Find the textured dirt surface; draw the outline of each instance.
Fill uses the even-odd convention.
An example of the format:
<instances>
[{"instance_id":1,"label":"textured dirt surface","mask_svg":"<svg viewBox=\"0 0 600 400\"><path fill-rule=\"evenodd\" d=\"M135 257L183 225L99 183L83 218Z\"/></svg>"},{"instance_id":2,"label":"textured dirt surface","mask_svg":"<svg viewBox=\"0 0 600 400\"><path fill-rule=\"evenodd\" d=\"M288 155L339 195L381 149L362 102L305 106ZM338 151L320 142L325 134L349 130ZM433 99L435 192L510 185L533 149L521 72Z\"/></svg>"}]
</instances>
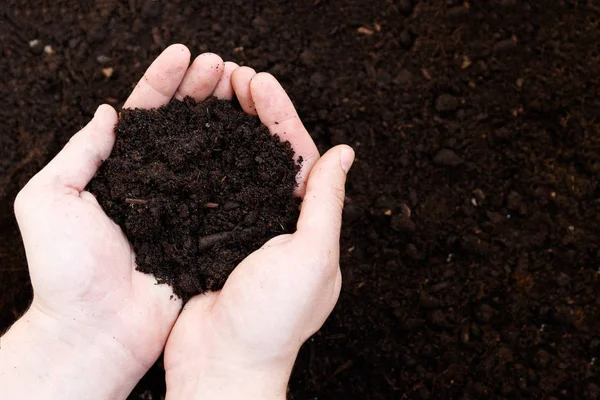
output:
<instances>
[{"instance_id":1,"label":"textured dirt surface","mask_svg":"<svg viewBox=\"0 0 600 400\"><path fill-rule=\"evenodd\" d=\"M349 179L342 242L344 286L339 304L324 328L304 346L290 383L291 399L367 398L372 399L598 399L600 395L598 365L600 353L600 221L600 129L597 117L600 106L600 6L594 0L491 0L486 2L441 0L338 1L183 2L98 0L81 5L60 0L44 7L40 2L8 0L2 10L0 68L3 124L0 139L0 326L6 327L22 312L30 296L24 259L10 207L17 190L85 123L101 101L120 106L143 71L166 44L185 42L195 54L209 50L231 60L275 73L289 92L321 150L342 142L355 146L358 158ZM140 384L131 398L159 399L164 386L159 365Z\"/></svg>"},{"instance_id":2,"label":"textured dirt surface","mask_svg":"<svg viewBox=\"0 0 600 400\"><path fill-rule=\"evenodd\" d=\"M221 288L236 265L274 236L294 231L299 212L299 199L294 197L295 179L300 167L294 160L294 153L289 142L281 142L278 136L272 136L258 118L249 116L233 103L212 98L200 103L188 98L183 101L174 100L157 110L123 110L115 128L117 139L110 157L105 161L87 189L94 194L109 217L121 226L135 250L137 270L154 275L160 283L167 283L174 289L174 293L185 301L196 294Z\"/></svg>"}]
</instances>

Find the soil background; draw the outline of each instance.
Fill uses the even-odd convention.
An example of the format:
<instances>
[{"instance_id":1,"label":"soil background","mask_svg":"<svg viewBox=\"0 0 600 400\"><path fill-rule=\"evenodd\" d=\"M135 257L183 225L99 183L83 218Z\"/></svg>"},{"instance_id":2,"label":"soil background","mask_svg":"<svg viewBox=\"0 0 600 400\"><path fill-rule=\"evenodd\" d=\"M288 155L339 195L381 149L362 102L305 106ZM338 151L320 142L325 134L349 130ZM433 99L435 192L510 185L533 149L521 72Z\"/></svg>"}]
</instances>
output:
<instances>
[{"instance_id":1,"label":"soil background","mask_svg":"<svg viewBox=\"0 0 600 400\"><path fill-rule=\"evenodd\" d=\"M407 0L350 0L191 2L183 1L123 0L69 1L7 0L0 7L0 96L2 100L0 142L0 330L9 326L27 307L31 294L24 256L11 205L17 192L91 117L98 104L106 102L119 107L153 58L170 43L185 42L194 55L210 50L230 60L274 73L288 90L308 128L322 151L340 142L353 145L358 154L348 185L342 244L343 291L338 306L324 328L304 345L290 383L290 399L600 399L600 250L600 186L600 4L594 0L493 0L485 1ZM159 362L137 387L131 399L160 399L165 389Z\"/></svg>"}]
</instances>

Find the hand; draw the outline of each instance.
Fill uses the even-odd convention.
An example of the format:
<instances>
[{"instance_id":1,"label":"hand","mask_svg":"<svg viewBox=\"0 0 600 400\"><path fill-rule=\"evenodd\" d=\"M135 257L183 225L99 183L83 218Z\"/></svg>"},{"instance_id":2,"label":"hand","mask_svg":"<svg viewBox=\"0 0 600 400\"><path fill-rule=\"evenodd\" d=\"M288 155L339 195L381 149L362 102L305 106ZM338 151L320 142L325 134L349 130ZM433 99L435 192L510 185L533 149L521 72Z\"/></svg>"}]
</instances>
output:
<instances>
[{"instance_id":1,"label":"hand","mask_svg":"<svg viewBox=\"0 0 600 400\"><path fill-rule=\"evenodd\" d=\"M274 238L244 260L232 273L221 291L203 294L192 298L185 306L169 338L165 352L165 367L167 374L167 399L284 399L290 374L301 345L322 326L337 301L341 286L341 275L339 267L339 241L346 175L354 159L353 150L346 146L336 146L319 159L318 150L300 120L290 100L281 86L270 74L256 74L251 68L243 67L233 71L232 85L240 103L247 113L257 114L272 133L290 141L297 154L305 159L298 180L297 195L304 197L296 233ZM228 99L234 94L228 91Z\"/></svg>"},{"instance_id":2,"label":"hand","mask_svg":"<svg viewBox=\"0 0 600 400\"><path fill-rule=\"evenodd\" d=\"M13 398L46 398L56 396L62 399L125 398L141 377L159 356L181 308L181 300L171 299L172 291L167 285L157 285L154 277L135 271L135 256L129 243L119 227L107 217L93 196L84 190L102 162L110 155L115 139L114 131L117 115L112 107L105 105L98 108L92 121L76 135L52 161L25 186L16 199L15 211L25 246L34 293L34 301L26 314L2 339L0 354L0 385L3 395ZM200 55L188 69L190 53L184 45L173 45L164 51L148 69L125 104L126 108L154 108L169 102L173 96L180 98L188 94L202 100L212 94L227 96L231 91L230 73L237 65L223 62L218 56L211 54ZM33 384L32 379L42 379L43 386Z\"/></svg>"}]
</instances>

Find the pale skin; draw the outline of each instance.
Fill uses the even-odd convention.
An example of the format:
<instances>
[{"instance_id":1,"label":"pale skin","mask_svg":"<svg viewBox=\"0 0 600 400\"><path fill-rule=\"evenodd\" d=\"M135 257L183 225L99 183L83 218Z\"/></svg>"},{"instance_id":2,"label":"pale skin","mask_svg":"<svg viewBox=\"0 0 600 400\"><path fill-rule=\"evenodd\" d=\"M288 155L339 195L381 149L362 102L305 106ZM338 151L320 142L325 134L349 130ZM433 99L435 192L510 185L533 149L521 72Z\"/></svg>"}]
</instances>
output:
<instances>
[{"instance_id":1,"label":"pale skin","mask_svg":"<svg viewBox=\"0 0 600 400\"><path fill-rule=\"evenodd\" d=\"M283 88L273 76L228 62L211 53L201 54L190 64L190 51L183 45L171 45L153 62L126 102L124 108L154 108L189 95L200 101L212 95L222 99L237 98L245 112L258 116L271 132L290 141L297 155L304 159L295 194L304 198L296 233L274 238L243 261L232 274L221 291L195 296L183 307L167 285L157 285L155 278L135 271L135 254L120 228L105 215L93 195L83 190L114 146L117 114L108 104L100 106L91 122L73 137L64 149L26 185L15 200L15 212L25 246L34 293L31 308L0 339L0 387L5 398L68 399L124 399L164 350L168 399L284 399L289 376L300 346L321 327L335 305L340 292L339 237L346 175L355 157L349 146L336 146L321 157Z\"/></svg>"}]
</instances>

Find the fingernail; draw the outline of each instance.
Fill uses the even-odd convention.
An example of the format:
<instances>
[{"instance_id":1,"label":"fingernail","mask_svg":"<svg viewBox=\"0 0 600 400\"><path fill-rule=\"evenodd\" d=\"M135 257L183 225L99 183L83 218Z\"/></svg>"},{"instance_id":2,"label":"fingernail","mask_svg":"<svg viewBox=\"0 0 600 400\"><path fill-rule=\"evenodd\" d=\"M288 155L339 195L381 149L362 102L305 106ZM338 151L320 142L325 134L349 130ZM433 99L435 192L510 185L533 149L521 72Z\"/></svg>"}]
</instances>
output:
<instances>
[{"instance_id":1,"label":"fingernail","mask_svg":"<svg viewBox=\"0 0 600 400\"><path fill-rule=\"evenodd\" d=\"M340 158L341 166L345 173L348 173L354 161L355 157L355 153L353 149L349 147L348 147L341 149L341 154Z\"/></svg>"}]
</instances>

